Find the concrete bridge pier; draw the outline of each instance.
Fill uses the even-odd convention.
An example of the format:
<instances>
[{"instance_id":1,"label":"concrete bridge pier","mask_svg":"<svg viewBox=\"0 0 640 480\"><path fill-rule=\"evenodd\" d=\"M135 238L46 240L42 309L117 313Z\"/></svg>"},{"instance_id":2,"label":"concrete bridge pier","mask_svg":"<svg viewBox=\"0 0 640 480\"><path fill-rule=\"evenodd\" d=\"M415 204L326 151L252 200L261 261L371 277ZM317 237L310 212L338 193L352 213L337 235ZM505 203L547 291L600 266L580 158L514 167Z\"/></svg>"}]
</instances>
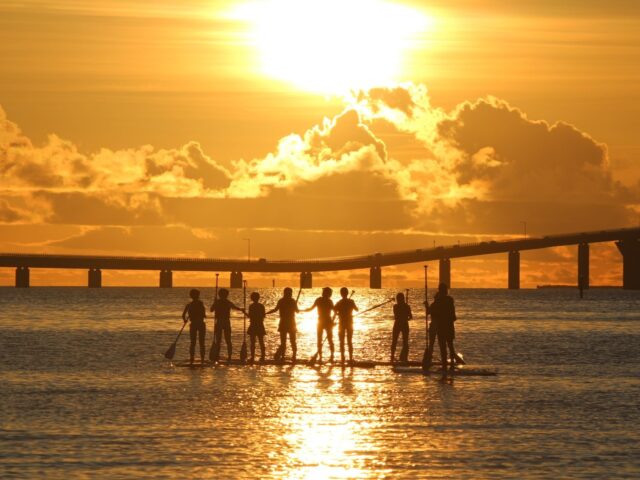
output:
<instances>
[{"instance_id":1,"label":"concrete bridge pier","mask_svg":"<svg viewBox=\"0 0 640 480\"><path fill-rule=\"evenodd\" d=\"M311 289L312 287L312 273L310 272L301 272L300 275L300 288L303 289Z\"/></svg>"},{"instance_id":2,"label":"concrete bridge pier","mask_svg":"<svg viewBox=\"0 0 640 480\"><path fill-rule=\"evenodd\" d=\"M162 288L172 288L172 271L167 269L164 269L160 271L159 283L159 287Z\"/></svg>"},{"instance_id":3,"label":"concrete bridge pier","mask_svg":"<svg viewBox=\"0 0 640 480\"><path fill-rule=\"evenodd\" d=\"M451 264L449 258L443 258L439 260L439 283L445 283L450 289L451 285Z\"/></svg>"},{"instance_id":4,"label":"concrete bridge pier","mask_svg":"<svg viewBox=\"0 0 640 480\"><path fill-rule=\"evenodd\" d=\"M15 274L15 286L18 288L28 288L30 285L30 272L28 267L17 267Z\"/></svg>"},{"instance_id":5,"label":"concrete bridge pier","mask_svg":"<svg viewBox=\"0 0 640 480\"><path fill-rule=\"evenodd\" d=\"M242 288L243 286L243 276L242 272L237 271L233 272L233 270L230 274L230 288Z\"/></svg>"},{"instance_id":6,"label":"concrete bridge pier","mask_svg":"<svg viewBox=\"0 0 640 480\"><path fill-rule=\"evenodd\" d=\"M101 270L96 268L92 268L88 270L88 287L91 288L101 288L102 284L101 274Z\"/></svg>"},{"instance_id":7,"label":"concrete bridge pier","mask_svg":"<svg viewBox=\"0 0 640 480\"><path fill-rule=\"evenodd\" d=\"M370 268L370 288L373 289L378 289L382 288L382 281L381 268L382 267L376 266Z\"/></svg>"},{"instance_id":8,"label":"concrete bridge pier","mask_svg":"<svg viewBox=\"0 0 640 480\"><path fill-rule=\"evenodd\" d=\"M589 260L589 243L582 243L578 245L578 287L584 289L588 289L590 281L589 278L590 274L589 269L590 269Z\"/></svg>"},{"instance_id":9,"label":"concrete bridge pier","mask_svg":"<svg viewBox=\"0 0 640 480\"><path fill-rule=\"evenodd\" d=\"M510 251L508 254L508 289L520 289L520 251Z\"/></svg>"},{"instance_id":10,"label":"concrete bridge pier","mask_svg":"<svg viewBox=\"0 0 640 480\"><path fill-rule=\"evenodd\" d=\"M623 257L623 289L640 290L640 239L629 239L616 242L616 245L620 251Z\"/></svg>"}]
</instances>

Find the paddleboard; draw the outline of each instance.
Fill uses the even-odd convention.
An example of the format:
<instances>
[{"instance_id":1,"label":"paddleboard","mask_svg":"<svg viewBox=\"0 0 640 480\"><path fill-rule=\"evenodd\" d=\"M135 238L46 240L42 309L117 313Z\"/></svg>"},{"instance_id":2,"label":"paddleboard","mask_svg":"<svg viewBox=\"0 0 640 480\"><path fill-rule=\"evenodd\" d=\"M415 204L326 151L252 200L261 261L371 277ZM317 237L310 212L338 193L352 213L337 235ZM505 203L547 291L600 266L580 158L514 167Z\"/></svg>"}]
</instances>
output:
<instances>
[{"instance_id":1,"label":"paddleboard","mask_svg":"<svg viewBox=\"0 0 640 480\"><path fill-rule=\"evenodd\" d=\"M455 376L497 376L497 370L491 368L467 366L456 366L454 369L448 368L446 372L448 375ZM425 371L422 368L406 367L399 366L393 368L394 373L427 375L438 374L442 375L444 371L440 368L431 368Z\"/></svg>"}]
</instances>

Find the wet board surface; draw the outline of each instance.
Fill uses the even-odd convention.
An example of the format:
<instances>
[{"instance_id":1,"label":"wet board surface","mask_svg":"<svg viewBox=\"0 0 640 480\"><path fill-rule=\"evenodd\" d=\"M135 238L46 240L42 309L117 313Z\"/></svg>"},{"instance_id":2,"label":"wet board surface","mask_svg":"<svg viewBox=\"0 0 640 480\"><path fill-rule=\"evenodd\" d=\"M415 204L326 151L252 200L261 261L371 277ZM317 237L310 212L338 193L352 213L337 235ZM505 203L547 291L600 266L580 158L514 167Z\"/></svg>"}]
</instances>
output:
<instances>
[{"instance_id":1,"label":"wet board surface","mask_svg":"<svg viewBox=\"0 0 640 480\"><path fill-rule=\"evenodd\" d=\"M446 371L447 375L452 376L496 376L498 372L496 369L489 367L480 367L468 366L457 366L453 369L449 368ZM395 373L405 374L428 375L442 375L444 371L440 368L430 368L429 370L425 371L420 368L399 366L393 369Z\"/></svg>"},{"instance_id":2,"label":"wet board surface","mask_svg":"<svg viewBox=\"0 0 640 480\"><path fill-rule=\"evenodd\" d=\"M346 362L343 364L340 362L327 363L329 362L321 363L318 362L312 363L308 360L297 359L294 364L290 360L284 361L278 361L270 359L263 362L258 361L253 363L243 362L239 360L223 361L215 363L207 361L203 364L197 361L192 365L187 361L181 361L173 363L174 367L197 368L205 368L231 366L251 367L268 366L295 366L321 367L325 366L345 368L376 368L377 362L363 361Z\"/></svg>"},{"instance_id":3,"label":"wet board surface","mask_svg":"<svg viewBox=\"0 0 640 480\"><path fill-rule=\"evenodd\" d=\"M312 364L308 359L297 359L294 365L290 360L282 361L278 361L271 359L267 359L263 362L257 361L253 363L243 362L237 359L233 359L230 361L222 361L215 363L207 361L203 365L197 360L192 366L188 360L176 361L172 365L176 367L187 368L205 368L229 366L293 366L291 365L317 367L326 366L352 368L371 368L388 366L393 366L401 368L406 367L417 367L423 364L419 361L399 362L393 363L386 361L379 361L357 360L353 362L345 362L343 365L340 361L322 363L316 362ZM439 362L434 362L433 365L439 365Z\"/></svg>"}]
</instances>

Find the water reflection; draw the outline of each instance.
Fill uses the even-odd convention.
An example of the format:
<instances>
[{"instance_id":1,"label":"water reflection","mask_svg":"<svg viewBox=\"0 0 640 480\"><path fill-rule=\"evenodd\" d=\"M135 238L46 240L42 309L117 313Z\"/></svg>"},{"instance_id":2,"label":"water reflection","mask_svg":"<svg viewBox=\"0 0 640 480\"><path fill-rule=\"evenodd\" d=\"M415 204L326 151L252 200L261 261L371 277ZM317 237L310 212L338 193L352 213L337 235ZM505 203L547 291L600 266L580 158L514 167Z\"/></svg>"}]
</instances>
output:
<instances>
[{"instance_id":1,"label":"water reflection","mask_svg":"<svg viewBox=\"0 0 640 480\"><path fill-rule=\"evenodd\" d=\"M296 368L288 394L280 399L278 421L285 447L281 453L282 460L272 473L289 478L314 479L323 478L369 478L372 474L370 466L377 454L377 448L373 441L372 420L361 407L370 403L373 390L367 382L354 382L353 371L349 369L324 367L316 369Z\"/></svg>"}]
</instances>

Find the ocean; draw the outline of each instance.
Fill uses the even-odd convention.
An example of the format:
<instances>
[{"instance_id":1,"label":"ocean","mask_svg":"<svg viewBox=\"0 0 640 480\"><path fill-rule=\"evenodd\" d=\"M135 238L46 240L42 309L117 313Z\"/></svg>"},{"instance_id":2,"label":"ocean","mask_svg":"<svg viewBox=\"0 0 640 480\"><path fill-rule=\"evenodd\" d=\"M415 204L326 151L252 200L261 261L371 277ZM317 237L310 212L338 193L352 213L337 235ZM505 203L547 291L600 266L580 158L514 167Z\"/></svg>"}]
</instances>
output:
<instances>
[{"instance_id":1,"label":"ocean","mask_svg":"<svg viewBox=\"0 0 640 480\"><path fill-rule=\"evenodd\" d=\"M607 288L589 290L582 301L574 289L519 290L461 289L451 291L457 305L456 344L470 365L498 369L495 377L402 375L385 366L372 369L292 366L224 366L200 369L177 368L162 357L182 325L180 315L188 299L188 289L130 288L0 288L0 478L13 478L431 478L640 478L640 293ZM392 322L391 303L355 319L355 359L388 360ZM425 340L423 290L411 290L409 298L415 318L411 324L410 358L421 360ZM315 352L316 313L298 315L298 358L307 358ZM353 298L361 310L392 297L397 291L357 289ZM241 313L232 318L234 357L239 356L243 326ZM276 316L267 319L267 351L272 355L278 343ZM177 345L176 361L188 359L188 335L183 335ZM259 289L268 308L275 304L281 289ZM299 305L309 307L321 290L304 290ZM242 305L242 290L232 290L230 300ZM202 297L208 306L214 288L202 288ZM207 351L213 325L208 321Z\"/></svg>"}]
</instances>

